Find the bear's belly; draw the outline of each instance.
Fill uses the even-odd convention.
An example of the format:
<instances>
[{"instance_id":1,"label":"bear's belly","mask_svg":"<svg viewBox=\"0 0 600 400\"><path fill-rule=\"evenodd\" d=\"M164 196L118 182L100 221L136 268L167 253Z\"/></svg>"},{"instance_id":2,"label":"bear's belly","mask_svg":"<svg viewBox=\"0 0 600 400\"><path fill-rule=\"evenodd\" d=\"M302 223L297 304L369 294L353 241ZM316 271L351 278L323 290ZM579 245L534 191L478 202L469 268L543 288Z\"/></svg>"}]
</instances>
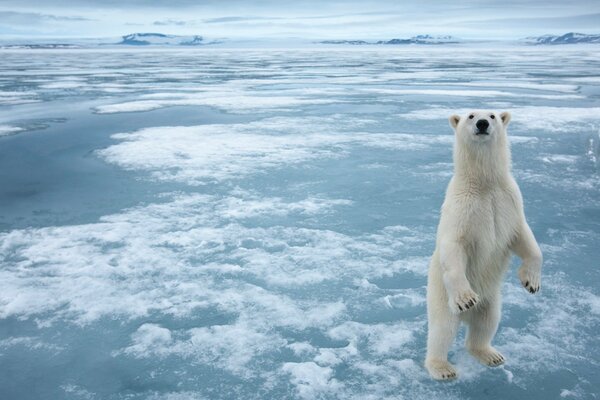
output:
<instances>
[{"instance_id":1,"label":"bear's belly","mask_svg":"<svg viewBox=\"0 0 600 400\"><path fill-rule=\"evenodd\" d=\"M499 194L491 196L469 201L469 212L465 214L462 223L462 239L467 257L467 265L466 272L467 278L475 291L481 295L492 292L491 288L498 286L508 266L510 255L510 245L516 233L518 224L518 212L511 199Z\"/></svg>"}]
</instances>

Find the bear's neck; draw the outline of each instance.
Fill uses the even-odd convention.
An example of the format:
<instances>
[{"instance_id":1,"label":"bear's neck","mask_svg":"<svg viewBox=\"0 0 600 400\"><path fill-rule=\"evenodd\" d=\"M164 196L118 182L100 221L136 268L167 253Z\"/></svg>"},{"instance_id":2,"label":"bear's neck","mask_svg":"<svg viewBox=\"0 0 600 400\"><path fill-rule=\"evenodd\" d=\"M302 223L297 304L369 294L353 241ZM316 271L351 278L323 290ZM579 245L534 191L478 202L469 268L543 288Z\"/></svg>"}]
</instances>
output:
<instances>
[{"instance_id":1,"label":"bear's neck","mask_svg":"<svg viewBox=\"0 0 600 400\"><path fill-rule=\"evenodd\" d=\"M454 150L454 172L455 178L469 187L484 190L503 185L510 179L511 171L511 157L509 147L505 137L500 137L496 143L476 143L473 145L465 146L455 143Z\"/></svg>"}]
</instances>

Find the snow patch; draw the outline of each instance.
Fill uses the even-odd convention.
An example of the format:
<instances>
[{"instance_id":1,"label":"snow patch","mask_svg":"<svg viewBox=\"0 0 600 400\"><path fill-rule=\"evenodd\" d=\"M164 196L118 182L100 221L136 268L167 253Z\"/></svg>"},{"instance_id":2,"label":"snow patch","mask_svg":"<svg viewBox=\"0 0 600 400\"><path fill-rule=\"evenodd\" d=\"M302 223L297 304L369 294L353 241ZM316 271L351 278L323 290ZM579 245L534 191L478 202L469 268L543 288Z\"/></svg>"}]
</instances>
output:
<instances>
[{"instance_id":1,"label":"snow patch","mask_svg":"<svg viewBox=\"0 0 600 400\"><path fill-rule=\"evenodd\" d=\"M507 109L512 113L512 122L528 129L552 132L569 132L580 131L589 129L589 123L596 123L600 122L600 108L596 107L583 108L569 107L533 106L525 106ZM453 114L457 114L462 115L468 113L470 109L430 108L432 109L415 110L398 116L404 119L429 120L446 119Z\"/></svg>"},{"instance_id":2,"label":"snow patch","mask_svg":"<svg viewBox=\"0 0 600 400\"><path fill-rule=\"evenodd\" d=\"M24 130L23 128L12 126L4 125L0 125L0 136L6 136L10 135L15 134Z\"/></svg>"},{"instance_id":3,"label":"snow patch","mask_svg":"<svg viewBox=\"0 0 600 400\"><path fill-rule=\"evenodd\" d=\"M333 370L329 367L322 367L313 362L305 362L303 363L285 363L282 368L284 372L289 373L291 377L291 381L295 386L300 397L306 399L313 399L324 395L336 393L342 385L333 377Z\"/></svg>"}]
</instances>

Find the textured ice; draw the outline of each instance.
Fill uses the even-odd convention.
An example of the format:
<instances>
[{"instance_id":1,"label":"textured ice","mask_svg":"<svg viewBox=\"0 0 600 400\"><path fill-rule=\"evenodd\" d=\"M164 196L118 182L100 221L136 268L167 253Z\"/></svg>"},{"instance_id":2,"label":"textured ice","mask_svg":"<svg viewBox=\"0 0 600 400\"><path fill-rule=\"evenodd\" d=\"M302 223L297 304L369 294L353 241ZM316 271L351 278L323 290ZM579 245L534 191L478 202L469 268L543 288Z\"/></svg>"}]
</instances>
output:
<instances>
[{"instance_id":1,"label":"textured ice","mask_svg":"<svg viewBox=\"0 0 600 400\"><path fill-rule=\"evenodd\" d=\"M122 143L97 151L100 156L125 168L150 171L158 179L172 179L192 184L212 180L221 180L229 178L240 178L245 175L258 173L273 167L298 164L316 159L341 157L348 153L350 147L357 144L399 150L423 150L434 144L452 145L452 137L448 135L421 135L397 133L373 133L355 132L347 135L343 132L346 122L338 118L310 118L268 119L245 124L207 125L184 127L154 127L131 133L113 135L113 139L120 139Z\"/></svg>"},{"instance_id":2,"label":"textured ice","mask_svg":"<svg viewBox=\"0 0 600 400\"><path fill-rule=\"evenodd\" d=\"M555 84L547 83L542 81L538 82L530 82L516 81L512 80L507 82L488 80L487 81L471 82L467 82L451 83L454 85L465 87L491 87L506 88L504 87L512 88L533 89L539 91L569 93L576 93L579 88L579 85L565 84Z\"/></svg>"},{"instance_id":3,"label":"textured ice","mask_svg":"<svg viewBox=\"0 0 600 400\"><path fill-rule=\"evenodd\" d=\"M167 93L151 96L152 100L141 100L122 103L98 106L95 110L99 113L110 113L125 112L148 111L164 107L175 106L196 106L200 105L216 107L229 111L248 112L267 109L281 110L290 109L304 105L319 104L328 104L333 102L333 100L322 98L309 98L282 96L252 95L240 95L236 90L227 90L223 90L218 93L205 93L201 92L192 94L188 93Z\"/></svg>"},{"instance_id":4,"label":"textured ice","mask_svg":"<svg viewBox=\"0 0 600 400\"><path fill-rule=\"evenodd\" d=\"M584 47L561 49L505 48L501 61L485 48L413 48L407 49L246 50L242 53L220 49L6 51L0 61L0 207L0 398L107 399L325 399L594 398L599 396L598 331L600 320L597 261L600 257L600 107L597 97L598 51ZM445 188L452 173L452 134L446 118L476 107L512 111L510 134L515 175L522 188L528 218L545 254L542 292L532 297L521 288L513 266L503 287L504 310L495 344L507 358L506 366L493 370L479 365L462 347L463 331L449 355L461 372L460 380L446 385L432 382L422 366L426 338L425 295L426 276Z\"/></svg>"},{"instance_id":5,"label":"textured ice","mask_svg":"<svg viewBox=\"0 0 600 400\"><path fill-rule=\"evenodd\" d=\"M23 130L23 128L13 126L5 125L0 125L0 136L9 135L11 135L19 132Z\"/></svg>"},{"instance_id":6,"label":"textured ice","mask_svg":"<svg viewBox=\"0 0 600 400\"><path fill-rule=\"evenodd\" d=\"M418 95L441 96L466 97L502 98L503 97L523 97L547 99L556 99L561 100L582 98L578 95L560 94L562 95L534 94L527 94L493 90L450 90L428 89L383 89L368 89L368 91L385 94L396 95Z\"/></svg>"},{"instance_id":7,"label":"textured ice","mask_svg":"<svg viewBox=\"0 0 600 400\"><path fill-rule=\"evenodd\" d=\"M4 91L0 90L0 106L9 105L16 105L21 104L32 103L37 102L37 93L33 92L23 91Z\"/></svg>"},{"instance_id":8,"label":"textured ice","mask_svg":"<svg viewBox=\"0 0 600 400\"><path fill-rule=\"evenodd\" d=\"M523 106L519 107L511 106L504 108L513 112L514 116L512 123L518 124L528 129L552 132L559 132L589 130L591 125L596 130L600 121L600 107L564 107L542 106ZM467 108L429 108L427 109L417 110L401 115L400 118L423 120L436 120L455 113L461 115L471 110Z\"/></svg>"}]
</instances>

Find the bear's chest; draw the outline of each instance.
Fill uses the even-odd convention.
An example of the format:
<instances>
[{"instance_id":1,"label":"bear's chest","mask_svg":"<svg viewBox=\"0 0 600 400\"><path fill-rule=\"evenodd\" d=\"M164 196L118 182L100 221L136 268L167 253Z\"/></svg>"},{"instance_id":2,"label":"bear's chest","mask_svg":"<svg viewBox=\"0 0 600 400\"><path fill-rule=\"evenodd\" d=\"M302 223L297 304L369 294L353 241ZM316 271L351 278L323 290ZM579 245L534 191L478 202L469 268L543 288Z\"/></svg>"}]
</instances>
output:
<instances>
[{"instance_id":1,"label":"bear's chest","mask_svg":"<svg viewBox=\"0 0 600 400\"><path fill-rule=\"evenodd\" d=\"M459 200L461 213L460 224L461 238L469 248L474 252L480 253L479 256L491 255L497 252L505 252L513 239L518 225L518 209L514 198L511 193L501 190L496 190L481 194L466 196Z\"/></svg>"}]
</instances>

